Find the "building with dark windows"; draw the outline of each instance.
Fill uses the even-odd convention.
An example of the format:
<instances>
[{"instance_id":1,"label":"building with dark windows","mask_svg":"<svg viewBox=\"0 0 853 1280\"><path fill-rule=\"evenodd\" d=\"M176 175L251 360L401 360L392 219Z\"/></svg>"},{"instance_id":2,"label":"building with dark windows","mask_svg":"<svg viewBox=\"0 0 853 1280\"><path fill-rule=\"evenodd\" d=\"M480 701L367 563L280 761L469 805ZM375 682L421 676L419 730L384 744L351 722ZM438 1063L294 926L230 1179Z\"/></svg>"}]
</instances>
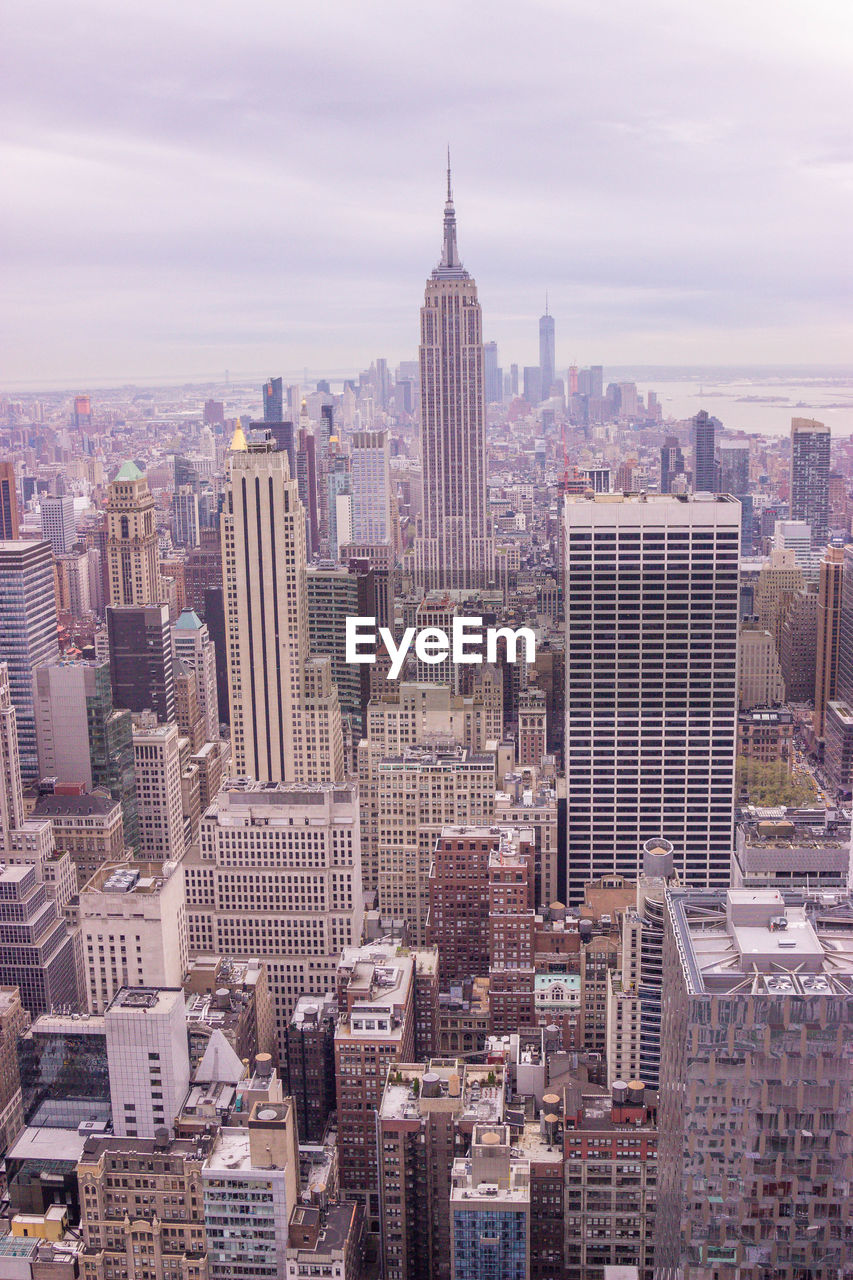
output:
<instances>
[{"instance_id":1,"label":"building with dark windows","mask_svg":"<svg viewBox=\"0 0 853 1280\"><path fill-rule=\"evenodd\" d=\"M660 452L660 469L661 473L660 486L660 493L667 494L672 492L675 476L683 476L685 472L684 456L677 438L672 436L666 438Z\"/></svg>"},{"instance_id":2,"label":"building with dark windows","mask_svg":"<svg viewBox=\"0 0 853 1280\"><path fill-rule=\"evenodd\" d=\"M63 1014L43 1014L35 1019L18 1043L18 1060L22 1083L24 1120L28 1126L73 1129L86 1121L106 1126L111 1122L110 1091L104 1017Z\"/></svg>"},{"instance_id":3,"label":"building with dark windows","mask_svg":"<svg viewBox=\"0 0 853 1280\"><path fill-rule=\"evenodd\" d=\"M816 420L792 418L791 429L790 520L805 522L811 527L812 546L821 547L826 544L829 531L829 490L831 429Z\"/></svg>"},{"instance_id":4,"label":"building with dark windows","mask_svg":"<svg viewBox=\"0 0 853 1280\"><path fill-rule=\"evenodd\" d=\"M78 976L74 948L74 939L47 886L38 879L35 866L15 865L6 867L0 874L0 986L18 986L23 1005L33 1017L48 1011L61 1008L76 1010L79 1006Z\"/></svg>"},{"instance_id":5,"label":"building with dark windows","mask_svg":"<svg viewBox=\"0 0 853 1280\"><path fill-rule=\"evenodd\" d=\"M715 442L717 429L721 426L719 420L711 416L703 409L692 418L693 466L693 493L707 492L712 493L717 492L718 484Z\"/></svg>"},{"instance_id":6,"label":"building with dark windows","mask_svg":"<svg viewBox=\"0 0 853 1280\"><path fill-rule=\"evenodd\" d=\"M14 464L11 460L0 460L0 539L7 540L17 540L19 536L19 523Z\"/></svg>"},{"instance_id":7,"label":"building with dark windows","mask_svg":"<svg viewBox=\"0 0 853 1280\"><path fill-rule=\"evenodd\" d=\"M143 606L111 607L107 610L111 678L114 704L136 713L151 709L161 723L173 721L176 716L172 644L168 606L163 603Z\"/></svg>"},{"instance_id":8,"label":"building with dark windows","mask_svg":"<svg viewBox=\"0 0 853 1280\"><path fill-rule=\"evenodd\" d=\"M733 799L738 699L737 692L739 504L731 498L699 494L691 496L631 495L568 496L565 505L566 584L566 734L568 903L582 901L584 883L614 873L636 879L639 849L655 834L665 832L674 845L676 870L682 881L699 885L726 885L733 834Z\"/></svg>"}]
</instances>

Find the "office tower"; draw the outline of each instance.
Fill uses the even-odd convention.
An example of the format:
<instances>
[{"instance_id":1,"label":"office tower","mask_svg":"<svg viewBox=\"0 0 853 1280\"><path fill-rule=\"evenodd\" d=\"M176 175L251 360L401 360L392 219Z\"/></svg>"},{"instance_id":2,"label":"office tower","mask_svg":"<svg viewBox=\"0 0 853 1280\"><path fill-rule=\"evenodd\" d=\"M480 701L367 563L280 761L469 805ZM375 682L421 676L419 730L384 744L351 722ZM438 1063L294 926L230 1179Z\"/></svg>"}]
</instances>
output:
<instances>
[{"instance_id":1,"label":"office tower","mask_svg":"<svg viewBox=\"0 0 853 1280\"><path fill-rule=\"evenodd\" d=\"M103 1277L179 1277L183 1280L208 1280L208 1254L202 1198L202 1169L211 1138L200 1144L196 1137L173 1138L168 1131L155 1137L120 1137L96 1132L87 1140L74 1174L80 1190L80 1234L85 1245L80 1254L80 1280L99 1280ZM133 1225L126 1231L125 1221Z\"/></svg>"},{"instance_id":2,"label":"office tower","mask_svg":"<svg viewBox=\"0 0 853 1280\"><path fill-rule=\"evenodd\" d=\"M92 424L92 418L91 401L89 395L80 395L74 398L73 425L78 431L86 431L90 429Z\"/></svg>"},{"instance_id":3,"label":"office tower","mask_svg":"<svg viewBox=\"0 0 853 1280\"><path fill-rule=\"evenodd\" d=\"M43 1014L33 1019L17 1046L25 1124L38 1128L76 1130L81 1123L95 1121L105 1128L111 1120L106 1034L103 1018L83 1018L76 1012Z\"/></svg>"},{"instance_id":4,"label":"office tower","mask_svg":"<svg viewBox=\"0 0 853 1280\"><path fill-rule=\"evenodd\" d=\"M328 557L335 560L341 558L342 548L352 541L352 482L350 457L337 453L338 445L337 437L333 437L330 443L331 451L326 462L326 504L328 524Z\"/></svg>"},{"instance_id":5,"label":"office tower","mask_svg":"<svg viewBox=\"0 0 853 1280\"><path fill-rule=\"evenodd\" d=\"M199 707L199 703L196 673L186 666L182 660L176 658L174 666L174 679L176 714L176 721L181 737L187 740L190 752L194 755L200 750L206 740L204 723Z\"/></svg>"},{"instance_id":6,"label":"office tower","mask_svg":"<svg viewBox=\"0 0 853 1280\"><path fill-rule=\"evenodd\" d=\"M130 840L126 841L120 804L102 790L80 794L41 794L35 804L31 816L38 820L49 820L57 853L68 855L76 870L76 884L82 888L104 863L123 860L127 856ZM134 790L134 817L136 812Z\"/></svg>"},{"instance_id":7,"label":"office tower","mask_svg":"<svg viewBox=\"0 0 853 1280\"><path fill-rule=\"evenodd\" d=\"M456 219L448 170L448 187L444 218L444 240L441 260L426 283L425 300L421 313L421 442L424 482L423 536L416 545L416 573L421 587L475 588L489 585L494 575L494 552L488 513L486 482L486 434L481 311L475 282L462 267L456 244Z\"/></svg>"},{"instance_id":8,"label":"office tower","mask_svg":"<svg viewBox=\"0 0 853 1280\"><path fill-rule=\"evenodd\" d=\"M720 491L741 498L750 492L750 448L748 442L720 441L717 447L717 460Z\"/></svg>"},{"instance_id":9,"label":"office tower","mask_svg":"<svg viewBox=\"0 0 853 1280\"><path fill-rule=\"evenodd\" d=\"M834 543L827 547L820 565L817 618L816 673L813 724L815 736L819 739L823 737L826 704L836 699L840 644L841 598L844 564L844 552L841 545Z\"/></svg>"},{"instance_id":10,"label":"office tower","mask_svg":"<svg viewBox=\"0 0 853 1280\"><path fill-rule=\"evenodd\" d=\"M388 435L386 431L356 431L351 438L351 482L352 512L350 541L357 544L390 543L392 535L391 520L392 495Z\"/></svg>"},{"instance_id":11,"label":"office tower","mask_svg":"<svg viewBox=\"0 0 853 1280\"><path fill-rule=\"evenodd\" d=\"M301 423L298 431L296 453L296 474L299 496L305 510L306 522L306 549L308 557L312 557L320 552L320 519L318 501L316 439L313 429L305 423Z\"/></svg>"},{"instance_id":12,"label":"office tower","mask_svg":"<svg viewBox=\"0 0 853 1280\"><path fill-rule=\"evenodd\" d=\"M155 520L155 500L149 489L146 476L131 462L127 462L120 469L110 486L106 509L108 533L107 540L107 557L110 604L114 606L141 606L158 604L163 597L160 577L157 530Z\"/></svg>"},{"instance_id":13,"label":"office tower","mask_svg":"<svg viewBox=\"0 0 853 1280\"><path fill-rule=\"evenodd\" d=\"M180 858L185 850L185 839L181 784L182 780L182 765L179 733L175 724L160 724L152 726L133 725L133 743L139 832L138 855L148 860Z\"/></svg>"},{"instance_id":14,"label":"office tower","mask_svg":"<svg viewBox=\"0 0 853 1280\"><path fill-rule=\"evenodd\" d=\"M309 660L304 509L298 497L297 482L289 474L286 454L272 451L267 441L247 443L239 432L231 448L226 510L222 522L230 718L235 774L264 781L340 780L344 777L340 708L331 680L329 659ZM310 737L323 747L319 754L313 750Z\"/></svg>"},{"instance_id":15,"label":"office tower","mask_svg":"<svg viewBox=\"0 0 853 1280\"><path fill-rule=\"evenodd\" d=\"M376 1118L389 1068L413 1060L415 1029L415 959L409 950L392 941L361 947L347 947L341 955L336 982L339 1016L335 1034L335 1067L337 1094L339 1172L341 1188L366 1204L369 1230L378 1227L379 1168L376 1135Z\"/></svg>"},{"instance_id":16,"label":"office tower","mask_svg":"<svg viewBox=\"0 0 853 1280\"><path fill-rule=\"evenodd\" d=\"M318 996L332 988L340 949L360 941L363 909L361 886L358 793L344 785L276 786L248 783L221 791L201 819L200 850L192 850L184 861L189 933L191 954L223 954L264 959L274 1004L280 1054L285 1054L288 1022L300 995Z\"/></svg>"},{"instance_id":17,"label":"office tower","mask_svg":"<svg viewBox=\"0 0 853 1280\"><path fill-rule=\"evenodd\" d=\"M451 1173L454 1159L466 1155L478 1114L502 1121L505 1104L503 1064L475 1065L458 1060L435 1060L404 1065L390 1074L383 1091L377 1119L380 1156L380 1195L382 1226L383 1274L387 1280L449 1280L451 1272L450 1227Z\"/></svg>"},{"instance_id":18,"label":"office tower","mask_svg":"<svg viewBox=\"0 0 853 1280\"><path fill-rule=\"evenodd\" d=\"M554 318L549 314L546 294L546 301L545 314L539 319L539 360L541 397L544 401L550 397L555 378L555 325Z\"/></svg>"},{"instance_id":19,"label":"office tower","mask_svg":"<svg viewBox=\"0 0 853 1280\"><path fill-rule=\"evenodd\" d=\"M37 867L32 865L8 865L0 874L0 902L2 909L0 924L0 986L15 986L19 988L22 1003L32 1017L62 1006L77 1011L79 998L74 941L58 906L37 874Z\"/></svg>"},{"instance_id":20,"label":"office tower","mask_svg":"<svg viewBox=\"0 0 853 1280\"><path fill-rule=\"evenodd\" d=\"M174 544L180 547L194 547L198 545L200 537L199 510L199 498L189 485L181 485L173 495L171 507L172 517L172 533Z\"/></svg>"},{"instance_id":21,"label":"office tower","mask_svg":"<svg viewBox=\"0 0 853 1280\"><path fill-rule=\"evenodd\" d=\"M505 832L488 856L488 935L490 1032L500 1035L515 1033L519 1028L536 1025L534 946L533 847L526 837L531 833Z\"/></svg>"},{"instance_id":22,"label":"office tower","mask_svg":"<svg viewBox=\"0 0 853 1280\"><path fill-rule=\"evenodd\" d=\"M541 404L543 398L541 372L539 366L525 366L523 369L522 396L532 408Z\"/></svg>"},{"instance_id":23,"label":"office tower","mask_svg":"<svg viewBox=\"0 0 853 1280\"><path fill-rule=\"evenodd\" d=\"M565 498L566 582L566 736L568 901L580 900L585 882L615 872L635 879L639 848L653 835L662 831L674 842L680 879L698 885L727 883L732 838L737 694L739 504L727 497L646 495Z\"/></svg>"},{"instance_id":24,"label":"office tower","mask_svg":"<svg viewBox=\"0 0 853 1280\"><path fill-rule=\"evenodd\" d=\"M300 1183L299 1150L293 1099L287 1098L275 1103L264 1101L254 1103L244 1128L221 1127L202 1170L209 1280L255 1280L259 1277L287 1277L297 1274L289 1269L286 1257L290 1217L298 1202Z\"/></svg>"},{"instance_id":25,"label":"office tower","mask_svg":"<svg viewBox=\"0 0 853 1280\"><path fill-rule=\"evenodd\" d=\"M0 460L0 540L9 541L16 541L19 536L19 520L14 465L11 460Z\"/></svg>"},{"instance_id":26,"label":"office tower","mask_svg":"<svg viewBox=\"0 0 853 1280\"><path fill-rule=\"evenodd\" d=\"M114 799L124 802L127 790L133 785L130 715L127 711L114 711L108 662L79 659L61 659L37 668L34 679L34 703L40 777L52 777L63 787L78 785L89 791L97 787L107 787Z\"/></svg>"},{"instance_id":27,"label":"office tower","mask_svg":"<svg viewBox=\"0 0 853 1280\"><path fill-rule=\"evenodd\" d=\"M219 740L219 724L220 720L216 682L216 657L208 628L193 609L185 608L171 629L173 655L195 674L198 705L204 728L204 741L214 742Z\"/></svg>"},{"instance_id":28,"label":"office tower","mask_svg":"<svg viewBox=\"0 0 853 1280\"><path fill-rule=\"evenodd\" d=\"M203 419L205 425L215 426L216 425L224 425L224 403L211 399L207 399L204 404Z\"/></svg>"},{"instance_id":29,"label":"office tower","mask_svg":"<svg viewBox=\"0 0 853 1280\"><path fill-rule=\"evenodd\" d=\"M38 777L38 761L33 696L33 674L38 665L54 660L58 654L57 627L52 553L49 543L38 541L2 541L0 545L0 662L8 663L8 677L12 703L16 713L21 775L28 781Z\"/></svg>"},{"instance_id":30,"label":"office tower","mask_svg":"<svg viewBox=\"0 0 853 1280\"><path fill-rule=\"evenodd\" d=\"M40 502L42 537L50 542L54 556L64 555L70 552L76 540L76 524L74 510L74 499L70 496L52 497L44 494Z\"/></svg>"},{"instance_id":31,"label":"office tower","mask_svg":"<svg viewBox=\"0 0 853 1280\"><path fill-rule=\"evenodd\" d=\"M372 573L360 574L341 568L311 567L306 575L309 647L312 655L329 657L331 661L331 677L336 687L342 716L348 723L352 740L356 746L364 732L364 717L369 699L370 665L346 662L346 621L348 617L376 616Z\"/></svg>"},{"instance_id":32,"label":"office tower","mask_svg":"<svg viewBox=\"0 0 853 1280\"><path fill-rule=\"evenodd\" d=\"M80 889L78 914L85 986L85 997L89 1013L102 1014L122 987L176 987L182 984L188 961L187 920L182 866L171 858L154 862L115 863L103 865Z\"/></svg>"},{"instance_id":33,"label":"office tower","mask_svg":"<svg viewBox=\"0 0 853 1280\"><path fill-rule=\"evenodd\" d=\"M537 908L559 901L558 881L557 826L557 792L553 783L546 781L534 781L519 774L505 776L499 784L503 789L496 792L493 821L496 826L513 829L523 828L528 838L532 837L534 849L534 900Z\"/></svg>"},{"instance_id":34,"label":"office tower","mask_svg":"<svg viewBox=\"0 0 853 1280\"><path fill-rule=\"evenodd\" d=\"M301 996L296 1004L287 1029L287 1091L293 1098L296 1108L298 1132L303 1143L322 1143L330 1117L336 1106L334 1039L338 1010L334 993L329 991L318 997Z\"/></svg>"},{"instance_id":35,"label":"office tower","mask_svg":"<svg viewBox=\"0 0 853 1280\"><path fill-rule=\"evenodd\" d=\"M9 847L10 832L21 828L24 822L24 808L19 753L16 712L12 702L8 663L2 662L0 666L0 856L4 855Z\"/></svg>"},{"instance_id":36,"label":"office tower","mask_svg":"<svg viewBox=\"0 0 853 1280\"><path fill-rule=\"evenodd\" d=\"M282 424L283 418L283 389L282 378L270 378L263 386L263 418L266 423Z\"/></svg>"},{"instance_id":37,"label":"office tower","mask_svg":"<svg viewBox=\"0 0 853 1280\"><path fill-rule=\"evenodd\" d=\"M451 1249L451 1280L479 1280L490 1273L504 1280L527 1280L530 1275L531 1192L530 1181L530 1161L514 1154L510 1126L501 1124L477 1124L473 1131L470 1157L454 1159L450 1201L452 1230Z\"/></svg>"},{"instance_id":38,"label":"office tower","mask_svg":"<svg viewBox=\"0 0 853 1280\"><path fill-rule=\"evenodd\" d=\"M755 624L741 624L739 658L739 703L741 710L748 710L754 707L772 707L784 702L785 690L779 658L773 636L770 632Z\"/></svg>"},{"instance_id":39,"label":"office tower","mask_svg":"<svg viewBox=\"0 0 853 1280\"><path fill-rule=\"evenodd\" d=\"M158 1129L171 1126L187 1095L190 1079L185 1000L182 988L122 987L112 999L104 1014L113 1127L116 1137L155 1138Z\"/></svg>"},{"instance_id":40,"label":"office tower","mask_svg":"<svg viewBox=\"0 0 853 1280\"><path fill-rule=\"evenodd\" d=\"M804 522L810 526L813 543L816 547L825 547L829 534L829 488L831 435L830 428L814 420L792 417L791 433L790 518Z\"/></svg>"},{"instance_id":41,"label":"office tower","mask_svg":"<svg viewBox=\"0 0 853 1280\"><path fill-rule=\"evenodd\" d=\"M219 530L212 528L201 528L199 546L189 549L184 562L185 597L186 607L191 608L206 621L205 602L205 592L211 590L222 590L222 554Z\"/></svg>"},{"instance_id":42,"label":"office tower","mask_svg":"<svg viewBox=\"0 0 853 1280\"><path fill-rule=\"evenodd\" d=\"M56 592L57 611L61 614L70 614L73 618L84 619L93 611L91 599L92 569L90 558L91 552L73 552L68 554L55 556ZM96 582L100 579L97 573Z\"/></svg>"},{"instance_id":43,"label":"office tower","mask_svg":"<svg viewBox=\"0 0 853 1280\"><path fill-rule=\"evenodd\" d=\"M624 912L622 922L621 965L608 974L606 1022L608 1082L640 1080L648 1088L657 1090L660 1069L662 965L666 890L676 884L672 843L661 837L655 837L646 842L642 851L642 869L637 881L635 902Z\"/></svg>"},{"instance_id":44,"label":"office tower","mask_svg":"<svg viewBox=\"0 0 853 1280\"><path fill-rule=\"evenodd\" d=\"M457 744L444 742L437 746L422 745L407 747L401 754L378 760L373 767L374 792L363 808L362 818L368 829L378 892L379 910L384 918L407 920L412 940L418 945L424 944L430 895L430 870L435 842L446 826L463 822L479 826L492 821L495 786L495 754L477 754Z\"/></svg>"},{"instance_id":45,"label":"office tower","mask_svg":"<svg viewBox=\"0 0 853 1280\"><path fill-rule=\"evenodd\" d=\"M667 437L661 449L660 472L661 470L660 493L669 494L672 490L672 483L675 476L684 474L685 469L683 452L680 447L677 437Z\"/></svg>"},{"instance_id":46,"label":"office tower","mask_svg":"<svg viewBox=\"0 0 853 1280\"><path fill-rule=\"evenodd\" d=\"M692 419L693 465L693 493L707 492L715 493L718 487L717 480L715 437L717 429L721 426L719 420L711 416L704 410L700 410Z\"/></svg>"},{"instance_id":47,"label":"office tower","mask_svg":"<svg viewBox=\"0 0 853 1280\"><path fill-rule=\"evenodd\" d=\"M589 397L602 399L604 390L603 377L603 366L590 366L588 371L589 379Z\"/></svg>"},{"instance_id":48,"label":"office tower","mask_svg":"<svg viewBox=\"0 0 853 1280\"><path fill-rule=\"evenodd\" d=\"M793 551L797 565L805 572L809 571L813 564L811 527L803 521L785 520L776 520L774 524L773 541L773 548L781 550L788 549Z\"/></svg>"},{"instance_id":49,"label":"office tower","mask_svg":"<svg viewBox=\"0 0 853 1280\"><path fill-rule=\"evenodd\" d=\"M503 399L503 374L498 364L498 349L497 342L484 342L484 381L486 400L487 404L501 404Z\"/></svg>"},{"instance_id":50,"label":"office tower","mask_svg":"<svg viewBox=\"0 0 853 1280\"><path fill-rule=\"evenodd\" d=\"M146 606L112 607L107 608L110 666L114 705L137 713L152 710L162 724L175 719L174 676L169 610L167 604L153 604Z\"/></svg>"},{"instance_id":51,"label":"office tower","mask_svg":"<svg viewBox=\"0 0 853 1280\"><path fill-rule=\"evenodd\" d=\"M782 630L786 614L797 594L804 590L804 580L801 568L797 565L794 551L789 548L773 548L768 559L759 572L754 593L754 610L759 626L772 634L779 657L781 657Z\"/></svg>"},{"instance_id":52,"label":"office tower","mask_svg":"<svg viewBox=\"0 0 853 1280\"><path fill-rule=\"evenodd\" d=\"M668 1020L662 1046L659 1111L659 1181L655 1241L655 1277L754 1280L777 1277L842 1275L851 1268L850 1201L844 1194L853 1153L847 1119L853 1105L853 1075L850 1070L850 1028L853 1017L853 957L850 898L833 905L816 896L754 889L668 892L663 970L663 1000Z\"/></svg>"},{"instance_id":53,"label":"office tower","mask_svg":"<svg viewBox=\"0 0 853 1280\"><path fill-rule=\"evenodd\" d=\"M818 615L818 597L813 591L798 592L786 612L782 628L779 658L785 686L785 695L788 702L810 702L814 696L816 677L816 662Z\"/></svg>"},{"instance_id":54,"label":"office tower","mask_svg":"<svg viewBox=\"0 0 853 1280\"><path fill-rule=\"evenodd\" d=\"M28 1017L21 1003L18 987L2 987L0 991L0 1150L4 1154L24 1127L21 1081L17 1049L18 1037L24 1034L28 1024Z\"/></svg>"}]
</instances>

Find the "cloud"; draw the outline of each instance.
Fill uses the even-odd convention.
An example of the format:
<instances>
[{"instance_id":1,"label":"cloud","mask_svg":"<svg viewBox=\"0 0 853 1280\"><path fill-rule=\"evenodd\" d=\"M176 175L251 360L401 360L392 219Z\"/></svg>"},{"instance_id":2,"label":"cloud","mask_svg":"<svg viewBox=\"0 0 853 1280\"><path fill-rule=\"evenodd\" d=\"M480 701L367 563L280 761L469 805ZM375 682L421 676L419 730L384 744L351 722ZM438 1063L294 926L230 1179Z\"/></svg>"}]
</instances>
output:
<instances>
[{"instance_id":1,"label":"cloud","mask_svg":"<svg viewBox=\"0 0 853 1280\"><path fill-rule=\"evenodd\" d=\"M853 167L848 80L853 37L845 6L825 0L804 11L791 2L599 4L550 0L466 4L327 0L310 8L256 0L248 5L84 0L71 8L54 0L30 0L9 32L0 101L6 127L2 156L8 197L0 228L7 256L0 378L6 386L135 377L206 376L222 369L357 368L381 353L394 362L414 354L422 282L439 254L444 144L452 142L461 254L479 283L486 334L499 340L503 362L536 360L536 322L547 287L557 321L558 359L671 362L674 350L701 346L710 361L848 359L849 229Z\"/></svg>"}]
</instances>

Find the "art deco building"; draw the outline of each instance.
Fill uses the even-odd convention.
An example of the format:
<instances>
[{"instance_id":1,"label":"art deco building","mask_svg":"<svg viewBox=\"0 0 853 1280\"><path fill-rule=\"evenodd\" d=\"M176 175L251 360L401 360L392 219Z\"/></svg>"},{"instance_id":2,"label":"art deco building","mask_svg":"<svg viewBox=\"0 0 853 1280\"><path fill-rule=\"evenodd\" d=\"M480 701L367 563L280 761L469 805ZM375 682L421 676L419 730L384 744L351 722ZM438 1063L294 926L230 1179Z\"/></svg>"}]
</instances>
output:
<instances>
[{"instance_id":1,"label":"art deco building","mask_svg":"<svg viewBox=\"0 0 853 1280\"><path fill-rule=\"evenodd\" d=\"M565 755L568 786L568 897L571 904L581 900L584 883L614 872L636 878L639 848L659 832L675 844L678 878L693 885L726 885L733 834L733 801L737 716L738 562L740 507L732 498L697 494L691 497L656 495L568 497L565 505L567 634Z\"/></svg>"},{"instance_id":2,"label":"art deco building","mask_svg":"<svg viewBox=\"0 0 853 1280\"><path fill-rule=\"evenodd\" d=\"M441 260L427 282L421 317L420 367L421 383L421 429L424 501L422 536L416 545L416 573L420 587L476 588L488 585L494 577L494 549L487 511L484 363L481 314L476 285L460 261L456 238L456 218L448 169L448 186L444 217L444 238Z\"/></svg>"},{"instance_id":3,"label":"art deco building","mask_svg":"<svg viewBox=\"0 0 853 1280\"><path fill-rule=\"evenodd\" d=\"M110 604L121 606L157 604L163 597L160 576L157 533L155 521L155 500L149 489L146 477L133 462L127 462L121 468L110 486L107 508L107 557Z\"/></svg>"},{"instance_id":4,"label":"art deco building","mask_svg":"<svg viewBox=\"0 0 853 1280\"><path fill-rule=\"evenodd\" d=\"M290 475L286 451L276 451L270 438L247 440L239 427L232 443L222 535L231 736L235 774L261 781L309 783L341 780L345 774L339 700L331 679L330 659L309 659L308 602L306 583L305 515L296 478Z\"/></svg>"}]
</instances>

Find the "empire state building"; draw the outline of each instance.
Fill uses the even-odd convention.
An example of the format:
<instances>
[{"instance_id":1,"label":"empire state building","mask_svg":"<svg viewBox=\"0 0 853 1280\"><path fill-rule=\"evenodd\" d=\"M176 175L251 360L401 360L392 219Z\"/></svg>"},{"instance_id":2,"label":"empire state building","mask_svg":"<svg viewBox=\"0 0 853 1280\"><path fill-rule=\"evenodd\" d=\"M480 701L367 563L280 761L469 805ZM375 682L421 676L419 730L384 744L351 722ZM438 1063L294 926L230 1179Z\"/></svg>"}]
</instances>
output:
<instances>
[{"instance_id":1,"label":"empire state building","mask_svg":"<svg viewBox=\"0 0 853 1280\"><path fill-rule=\"evenodd\" d=\"M486 432L482 319L475 283L460 261L457 246L455 213L449 167L442 258L427 281L421 316L420 364L421 388L421 430L424 500L422 536L416 544L416 576L420 588L483 588L494 581L494 547L488 515L486 476Z\"/></svg>"}]
</instances>

